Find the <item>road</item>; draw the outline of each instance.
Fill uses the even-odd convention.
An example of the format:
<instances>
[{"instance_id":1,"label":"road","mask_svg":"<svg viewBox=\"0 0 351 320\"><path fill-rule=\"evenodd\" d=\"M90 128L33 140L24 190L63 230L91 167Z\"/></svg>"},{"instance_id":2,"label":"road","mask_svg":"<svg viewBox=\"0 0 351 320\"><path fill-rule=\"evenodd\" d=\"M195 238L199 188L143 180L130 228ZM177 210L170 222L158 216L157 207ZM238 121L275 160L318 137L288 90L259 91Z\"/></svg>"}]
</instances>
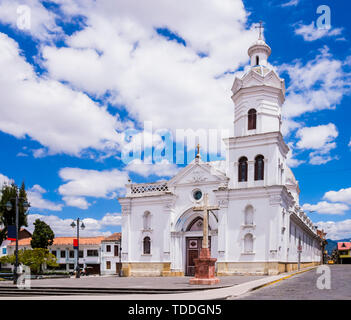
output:
<instances>
[{"instance_id":1,"label":"road","mask_svg":"<svg viewBox=\"0 0 351 320\"><path fill-rule=\"evenodd\" d=\"M317 284L318 278L326 276L328 273L317 273L317 269L302 273L289 278L261 288L236 298L240 300L346 300L344 299L351 300L351 265L330 265L330 277L330 289L318 289ZM319 283L325 283L320 278Z\"/></svg>"}]
</instances>

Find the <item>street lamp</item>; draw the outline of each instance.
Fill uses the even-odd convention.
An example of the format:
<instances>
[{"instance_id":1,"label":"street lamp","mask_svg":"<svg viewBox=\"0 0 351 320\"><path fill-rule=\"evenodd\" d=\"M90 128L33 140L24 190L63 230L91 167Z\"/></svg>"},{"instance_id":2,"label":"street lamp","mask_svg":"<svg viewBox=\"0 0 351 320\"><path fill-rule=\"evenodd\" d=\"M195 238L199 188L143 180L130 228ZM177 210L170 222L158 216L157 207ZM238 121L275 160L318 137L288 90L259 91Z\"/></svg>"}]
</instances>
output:
<instances>
[{"instance_id":1,"label":"street lamp","mask_svg":"<svg viewBox=\"0 0 351 320\"><path fill-rule=\"evenodd\" d=\"M77 227L77 243L76 266L76 278L80 278L79 258L79 231L80 227L83 231L85 227L85 226L83 222L80 223L80 218L77 218L77 224L73 221L71 225L72 229L73 228Z\"/></svg>"},{"instance_id":2,"label":"street lamp","mask_svg":"<svg viewBox=\"0 0 351 320\"><path fill-rule=\"evenodd\" d=\"M15 255L14 276L14 284L17 284L18 274L17 275L18 261L18 244L19 214L19 200L23 200L22 206L25 211L30 207L30 205L26 200L25 198L21 197L19 197L16 193L16 197L9 199L15 201L15 220L16 238ZM8 211L11 211L13 208L11 201L8 201L5 206Z\"/></svg>"},{"instance_id":3,"label":"street lamp","mask_svg":"<svg viewBox=\"0 0 351 320\"><path fill-rule=\"evenodd\" d=\"M122 266L121 257L122 249L121 244L120 242L119 251L119 266L120 264L119 273L119 277L122 277Z\"/></svg>"}]
</instances>

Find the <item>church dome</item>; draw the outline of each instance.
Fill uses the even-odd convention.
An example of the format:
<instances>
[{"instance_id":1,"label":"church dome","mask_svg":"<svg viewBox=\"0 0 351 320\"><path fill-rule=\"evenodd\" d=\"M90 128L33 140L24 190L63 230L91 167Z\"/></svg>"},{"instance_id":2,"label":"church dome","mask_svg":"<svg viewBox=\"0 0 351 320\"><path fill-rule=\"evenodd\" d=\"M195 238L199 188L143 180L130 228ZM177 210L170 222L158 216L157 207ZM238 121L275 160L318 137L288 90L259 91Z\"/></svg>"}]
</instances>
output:
<instances>
[{"instance_id":1,"label":"church dome","mask_svg":"<svg viewBox=\"0 0 351 320\"><path fill-rule=\"evenodd\" d=\"M261 39L258 39L250 46L248 50L248 54L250 57L254 55L255 53L260 52L265 52L267 56L267 58L270 56L271 52L271 48L267 45L265 41Z\"/></svg>"},{"instance_id":2,"label":"church dome","mask_svg":"<svg viewBox=\"0 0 351 320\"><path fill-rule=\"evenodd\" d=\"M260 28L260 32L259 37L249 48L248 50L248 54L250 58L250 61L251 67L258 66L262 66L267 67L268 63L268 58L271 54L271 49L266 43L263 39L262 30L262 23L259 28Z\"/></svg>"}]
</instances>

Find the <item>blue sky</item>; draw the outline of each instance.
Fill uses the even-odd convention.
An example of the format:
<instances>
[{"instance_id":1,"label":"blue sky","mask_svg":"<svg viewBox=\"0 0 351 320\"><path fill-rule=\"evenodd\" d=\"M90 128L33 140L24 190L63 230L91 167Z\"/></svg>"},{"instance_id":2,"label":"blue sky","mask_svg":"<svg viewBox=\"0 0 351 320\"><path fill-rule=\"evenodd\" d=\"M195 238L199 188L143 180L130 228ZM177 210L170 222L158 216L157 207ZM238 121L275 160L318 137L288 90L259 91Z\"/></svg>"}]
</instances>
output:
<instances>
[{"instance_id":1,"label":"blue sky","mask_svg":"<svg viewBox=\"0 0 351 320\"><path fill-rule=\"evenodd\" d=\"M116 198L124 194L124 186L130 178L133 182L145 182L170 178L182 165L173 164L175 155L163 159L161 163L144 164L137 161L125 165L122 158L144 138L139 133L130 141L126 138L129 131L140 132L146 121L152 124L153 140L146 143L146 153L156 149L162 159L164 147L173 145L163 141L162 131L174 135L177 129L232 130L233 110L230 89L236 75L240 75L248 65L247 49L257 37L256 22L264 21L264 37L273 50L269 62L286 82L286 101L283 108L284 136L291 150L288 162L300 184L300 202L314 223L326 230L333 239L351 237L351 204L350 127L344 119L349 115L351 74L350 23L347 15L351 8L347 1L241 1L237 0L176 2L153 0L141 5L138 1L104 1L80 0L26 1L0 0L0 90L1 97L0 142L0 182L12 179L18 184L25 180L31 199L30 222L39 217L51 224L57 235L69 235L71 218L84 218L87 226L85 234L97 235L120 231L120 207ZM328 30L317 26L319 5L329 5L331 26ZM213 145L203 146L203 158L207 152L214 156ZM173 146L181 146L178 139Z\"/></svg>"}]
</instances>

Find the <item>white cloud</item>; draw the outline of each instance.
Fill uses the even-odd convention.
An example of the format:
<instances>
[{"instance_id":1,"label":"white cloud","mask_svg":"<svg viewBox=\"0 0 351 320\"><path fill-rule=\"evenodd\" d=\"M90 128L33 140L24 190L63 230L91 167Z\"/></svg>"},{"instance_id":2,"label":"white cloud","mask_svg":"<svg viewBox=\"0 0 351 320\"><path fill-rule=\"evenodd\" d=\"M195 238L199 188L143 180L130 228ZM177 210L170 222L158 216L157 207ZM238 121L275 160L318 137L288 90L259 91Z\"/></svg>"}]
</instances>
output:
<instances>
[{"instance_id":1,"label":"white cloud","mask_svg":"<svg viewBox=\"0 0 351 320\"><path fill-rule=\"evenodd\" d=\"M299 4L299 0L291 0L281 5L281 7L286 7L297 6Z\"/></svg>"},{"instance_id":2,"label":"white cloud","mask_svg":"<svg viewBox=\"0 0 351 320\"><path fill-rule=\"evenodd\" d=\"M121 225L122 219L122 217L120 213L108 213L102 218L101 223L101 225L106 226L117 226Z\"/></svg>"},{"instance_id":3,"label":"white cloud","mask_svg":"<svg viewBox=\"0 0 351 320\"><path fill-rule=\"evenodd\" d=\"M297 131L296 135L300 140L296 144L297 148L302 149L311 149L316 150L309 154L310 159L309 163L311 164L318 165L326 163L336 158L330 156L330 151L336 148L336 144L333 140L338 136L338 131L336 127L332 122L327 125L321 125L313 127L305 127L301 128Z\"/></svg>"},{"instance_id":4,"label":"white cloud","mask_svg":"<svg viewBox=\"0 0 351 320\"><path fill-rule=\"evenodd\" d=\"M68 182L60 186L58 191L63 196L63 200L69 205L78 207L84 209L88 208L89 205L85 199L85 197L101 198L114 198L119 193L124 192L124 188L128 181L128 176L127 172L116 170L118 169L102 171L81 169L79 168L64 168L59 171L59 175L63 180Z\"/></svg>"},{"instance_id":5,"label":"white cloud","mask_svg":"<svg viewBox=\"0 0 351 320\"><path fill-rule=\"evenodd\" d=\"M14 181L10 179L6 176L0 173L0 187L1 187L5 184L9 184L13 182Z\"/></svg>"},{"instance_id":6,"label":"white cloud","mask_svg":"<svg viewBox=\"0 0 351 320\"><path fill-rule=\"evenodd\" d=\"M292 118L297 117L307 112L313 112L326 109L333 109L342 100L343 96L350 93L350 73L343 70L344 62L333 58L329 52L327 47L324 47L316 57L303 65L301 60L297 60L290 64L283 64L278 68L281 73L287 73L290 79L285 103L283 109L283 124L288 118L291 122Z\"/></svg>"},{"instance_id":7,"label":"white cloud","mask_svg":"<svg viewBox=\"0 0 351 320\"><path fill-rule=\"evenodd\" d=\"M63 200L67 206L76 207L84 210L89 208L90 204L84 197L70 196L65 196L62 198Z\"/></svg>"},{"instance_id":8,"label":"white cloud","mask_svg":"<svg viewBox=\"0 0 351 320\"><path fill-rule=\"evenodd\" d=\"M88 27L66 38L67 48L43 47L42 53L50 76L56 79L67 81L75 88L100 96L108 90L112 95L110 103L125 106L131 117L137 121L152 120L154 128L168 128L172 130L180 128L232 128L232 103L230 99L230 90L233 80L233 75L224 73L236 69L239 65L247 62L248 58L246 50L257 37L257 30L245 30L247 15L242 2L226 0L220 1L204 0L173 2L157 0L151 0L146 5L135 0L80 2L81 6L77 12L65 0L63 8L71 14L81 14L87 17ZM175 41L170 41L156 32L154 28L167 28L186 41L186 46ZM201 57L198 53L205 53L206 57Z\"/></svg>"},{"instance_id":9,"label":"white cloud","mask_svg":"<svg viewBox=\"0 0 351 320\"><path fill-rule=\"evenodd\" d=\"M316 27L314 21L310 23L312 24L306 25L300 24L295 30L295 34L303 36L304 40L307 41L314 41L321 38L325 37L340 36L343 30L342 28L320 28Z\"/></svg>"},{"instance_id":10,"label":"white cloud","mask_svg":"<svg viewBox=\"0 0 351 320\"><path fill-rule=\"evenodd\" d=\"M332 122L327 125L321 125L313 127L306 127L299 129L296 136L301 139L297 142L296 146L301 149L322 149L328 151L336 146L331 142L338 136L338 132L336 127Z\"/></svg>"},{"instance_id":11,"label":"white cloud","mask_svg":"<svg viewBox=\"0 0 351 320\"><path fill-rule=\"evenodd\" d=\"M56 24L55 19L58 17L52 12L47 10L39 0L28 0L24 1L8 0L2 0L0 3L0 21L5 24L8 24L18 32L21 32L29 34L38 39L43 40L48 40L60 35L62 33L62 29Z\"/></svg>"},{"instance_id":12,"label":"white cloud","mask_svg":"<svg viewBox=\"0 0 351 320\"><path fill-rule=\"evenodd\" d=\"M53 211L61 211L63 206L62 204L59 204L43 199L43 194L48 192L39 185L35 185L27 191L27 193L28 199L32 208L43 209Z\"/></svg>"},{"instance_id":13,"label":"white cloud","mask_svg":"<svg viewBox=\"0 0 351 320\"><path fill-rule=\"evenodd\" d=\"M110 226L115 227L120 225L121 219L121 215L117 213L108 213L101 219L86 218L82 220L85 226L85 230L80 230L80 234L82 237L97 236L107 236L111 235L111 231L101 231L105 228ZM50 225L56 236L70 236L75 237L76 233L76 229L73 229L71 226L73 219L68 218L64 219L54 215L28 214L28 230L33 233L34 229L33 222L37 219L44 221Z\"/></svg>"},{"instance_id":14,"label":"white cloud","mask_svg":"<svg viewBox=\"0 0 351 320\"><path fill-rule=\"evenodd\" d=\"M287 159L286 162L288 166L292 168L297 167L301 164L305 162L304 160L300 160L295 158L294 150L295 148L293 142L290 142L287 144L289 148L289 151L287 155Z\"/></svg>"},{"instance_id":15,"label":"white cloud","mask_svg":"<svg viewBox=\"0 0 351 320\"><path fill-rule=\"evenodd\" d=\"M163 159L162 161L152 164L148 164L141 160L137 159L135 159L128 164L125 169L128 171L133 172L145 177L152 175L155 175L161 177L171 177L175 175L179 170L179 167L175 164L170 163L168 160Z\"/></svg>"},{"instance_id":16,"label":"white cloud","mask_svg":"<svg viewBox=\"0 0 351 320\"><path fill-rule=\"evenodd\" d=\"M349 188L343 188L337 191L329 191L325 193L323 198L330 201L335 202L342 202L346 203L351 204L351 187Z\"/></svg>"},{"instance_id":17,"label":"white cloud","mask_svg":"<svg viewBox=\"0 0 351 320\"><path fill-rule=\"evenodd\" d=\"M302 206L303 210L312 211L314 211L320 214L341 215L343 215L349 208L346 204L340 203L330 203L325 201L321 201L314 205L310 204L307 203Z\"/></svg>"},{"instance_id":18,"label":"white cloud","mask_svg":"<svg viewBox=\"0 0 351 320\"><path fill-rule=\"evenodd\" d=\"M119 137L115 130L119 127L119 120L108 113L107 109L98 105L83 93L75 91L56 81L51 80L44 76L38 77L35 73L32 66L26 62L21 54L16 42L4 34L0 33L0 67L2 71L0 75L0 93L2 100L0 107L1 114L0 125L0 130L19 138L24 138L28 136L37 141L47 148L49 154L60 153L67 153L73 155L79 155L84 150L90 148L101 150L112 149L116 147ZM34 152L36 156L43 156L43 150Z\"/></svg>"},{"instance_id":19,"label":"white cloud","mask_svg":"<svg viewBox=\"0 0 351 320\"><path fill-rule=\"evenodd\" d=\"M325 221L317 222L316 225L317 225L319 229L323 229L327 234L327 238L334 240L338 240L350 238L351 240L351 219L345 219L347 220L340 221L334 222L336 221L329 221L323 222Z\"/></svg>"}]
</instances>

